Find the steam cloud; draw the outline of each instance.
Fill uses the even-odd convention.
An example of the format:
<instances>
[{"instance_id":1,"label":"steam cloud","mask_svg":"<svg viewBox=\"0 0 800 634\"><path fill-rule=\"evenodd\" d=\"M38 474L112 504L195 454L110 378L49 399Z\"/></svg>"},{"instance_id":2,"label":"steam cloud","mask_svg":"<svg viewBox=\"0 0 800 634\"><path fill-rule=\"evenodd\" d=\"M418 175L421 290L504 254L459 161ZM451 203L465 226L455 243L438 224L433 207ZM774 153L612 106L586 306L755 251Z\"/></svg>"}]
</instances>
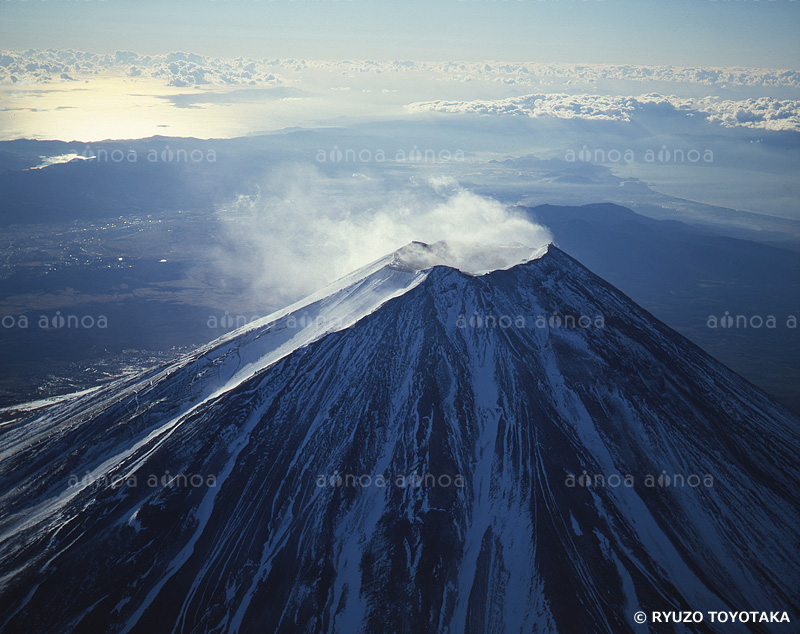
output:
<instances>
[{"instance_id":1,"label":"steam cloud","mask_svg":"<svg viewBox=\"0 0 800 634\"><path fill-rule=\"evenodd\" d=\"M222 247L215 256L223 274L247 286L277 308L319 289L326 284L413 241L432 243L441 240L462 243L497 244L519 244L537 248L552 240L548 230L509 210L499 202L462 189L454 179L440 177L421 183L411 179L404 186L388 188L385 183L356 174L349 178L329 178L313 167L297 165L273 171L258 194L240 198L220 213Z\"/></svg>"}]
</instances>

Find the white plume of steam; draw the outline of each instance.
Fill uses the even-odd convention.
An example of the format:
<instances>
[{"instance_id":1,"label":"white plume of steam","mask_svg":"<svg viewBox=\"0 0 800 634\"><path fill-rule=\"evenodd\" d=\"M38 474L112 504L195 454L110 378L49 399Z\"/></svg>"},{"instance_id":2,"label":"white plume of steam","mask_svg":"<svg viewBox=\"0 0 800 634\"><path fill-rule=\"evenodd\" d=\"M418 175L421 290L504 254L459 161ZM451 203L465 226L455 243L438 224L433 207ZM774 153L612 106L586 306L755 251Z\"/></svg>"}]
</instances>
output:
<instances>
[{"instance_id":1,"label":"white plume of steam","mask_svg":"<svg viewBox=\"0 0 800 634\"><path fill-rule=\"evenodd\" d=\"M297 165L282 168L272 174L258 195L240 198L220 213L222 244L216 259L226 276L236 278L277 307L287 304L364 265L415 241L431 244L443 240L453 243L487 245L522 245L536 249L552 241L548 230L513 212L497 201L463 189L452 179L441 177L422 184L410 181L403 187L388 190L385 184L366 177L331 179L310 166Z\"/></svg>"}]
</instances>

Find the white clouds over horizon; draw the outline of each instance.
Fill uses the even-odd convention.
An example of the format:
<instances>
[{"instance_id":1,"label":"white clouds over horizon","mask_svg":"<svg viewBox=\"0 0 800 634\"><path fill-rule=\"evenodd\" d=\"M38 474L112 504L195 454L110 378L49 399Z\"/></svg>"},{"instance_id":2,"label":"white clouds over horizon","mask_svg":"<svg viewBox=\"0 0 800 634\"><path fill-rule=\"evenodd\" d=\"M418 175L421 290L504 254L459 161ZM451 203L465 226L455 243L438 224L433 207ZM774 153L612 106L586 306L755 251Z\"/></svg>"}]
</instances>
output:
<instances>
[{"instance_id":1,"label":"white clouds over horizon","mask_svg":"<svg viewBox=\"0 0 800 634\"><path fill-rule=\"evenodd\" d=\"M128 51L118 51L113 54L97 54L83 51L46 49L48 50L0 51L0 83L34 82L45 83L82 80L105 74L134 78L145 77L161 80L168 86L264 86L283 85L288 81L282 74L298 79L307 74L325 75L347 79L387 76L423 77L456 83L485 82L522 87L552 83L567 84L574 82L589 84L605 81L658 82L725 88L733 86L776 88L800 88L800 70L733 67L693 67L598 64L484 61L480 62L427 62L408 60L310 60L287 58L219 58L183 52L174 52L158 55L144 55Z\"/></svg>"},{"instance_id":2,"label":"white clouds over horizon","mask_svg":"<svg viewBox=\"0 0 800 634\"><path fill-rule=\"evenodd\" d=\"M298 126L303 127L354 122L363 118L393 119L407 115L438 113L626 122L650 114L693 116L726 127L800 132L800 71L786 70L625 65L476 62L423 62L407 60L332 60L218 58L179 52L150 56L122 50L110 55L52 49L0 53L0 87L6 99L0 121L9 131L9 138L130 138L155 134L167 128L179 136L228 137Z\"/></svg>"},{"instance_id":3,"label":"white clouds over horizon","mask_svg":"<svg viewBox=\"0 0 800 634\"><path fill-rule=\"evenodd\" d=\"M563 119L580 119L602 121L631 121L635 114L649 110L666 108L689 115L696 113L705 116L708 121L715 122L727 127L745 127L757 129L800 131L800 100L780 100L769 97L741 100L727 100L711 97L696 99L665 96L653 93L639 96L576 95L558 94L535 94L496 100L449 101L438 100L408 104L405 108L411 114L431 113L491 116L553 117Z\"/></svg>"}]
</instances>

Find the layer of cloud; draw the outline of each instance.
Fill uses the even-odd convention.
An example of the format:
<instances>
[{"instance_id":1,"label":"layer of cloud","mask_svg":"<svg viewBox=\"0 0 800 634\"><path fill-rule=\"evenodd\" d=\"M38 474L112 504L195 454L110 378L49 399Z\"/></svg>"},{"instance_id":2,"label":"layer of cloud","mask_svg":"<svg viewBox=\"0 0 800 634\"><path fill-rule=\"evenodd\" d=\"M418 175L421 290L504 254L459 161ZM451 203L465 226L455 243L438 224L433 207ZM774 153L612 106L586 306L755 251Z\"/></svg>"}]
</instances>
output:
<instances>
[{"instance_id":1,"label":"layer of cloud","mask_svg":"<svg viewBox=\"0 0 800 634\"><path fill-rule=\"evenodd\" d=\"M180 52L151 56L125 51L118 51L113 54L99 54L70 50L49 50L8 51L0 53L0 83L36 82L42 83L78 81L101 75L113 75L132 78L151 78L163 81L165 85L177 87L200 86L276 86L285 84L283 79L275 75L272 69L263 63L245 59L225 59Z\"/></svg>"},{"instance_id":2,"label":"layer of cloud","mask_svg":"<svg viewBox=\"0 0 800 634\"><path fill-rule=\"evenodd\" d=\"M45 156L39 157L43 160L40 164L30 168L31 169L42 169L53 165L67 163L74 160L89 160L89 157L78 153L71 153L54 156Z\"/></svg>"},{"instance_id":3,"label":"layer of cloud","mask_svg":"<svg viewBox=\"0 0 800 634\"><path fill-rule=\"evenodd\" d=\"M221 235L226 246L217 253L216 259L224 276L238 280L277 305L289 303L362 266L415 241L431 243L443 240L459 243L506 244L517 243L536 248L552 240L549 232L496 201L460 188L456 182L443 179L428 183L410 184L404 189L389 188L380 181L366 178L329 179L310 166L288 166L272 173L258 195L238 198L220 214Z\"/></svg>"},{"instance_id":4,"label":"layer of cloud","mask_svg":"<svg viewBox=\"0 0 800 634\"><path fill-rule=\"evenodd\" d=\"M556 83L567 85L571 83L592 84L603 81L663 82L720 87L746 86L800 88L800 70L760 69L736 67L686 67L633 65L518 63L493 62L425 62L406 60L359 60L323 61L274 58L270 59L218 58L182 52L150 56L128 51L118 51L113 54L98 54L80 51L48 49L0 52L0 83L33 82L42 83L75 81L110 73L121 76L155 78L171 86L271 86L285 84L287 76L321 73L344 80L373 76L391 76L422 77L450 82L495 82L511 86L526 87Z\"/></svg>"},{"instance_id":5,"label":"layer of cloud","mask_svg":"<svg viewBox=\"0 0 800 634\"><path fill-rule=\"evenodd\" d=\"M519 97L495 100L450 101L440 100L411 103L404 108L411 114L429 113L460 114L488 116L524 116L533 118L544 117L609 121L630 121L637 113L666 109L687 114L701 114L710 121L717 122L727 127L746 127L759 129L800 131L800 100L780 100L768 97L742 100L724 100L712 97L697 99L648 94L635 97L629 96L547 94L533 94Z\"/></svg>"},{"instance_id":6,"label":"layer of cloud","mask_svg":"<svg viewBox=\"0 0 800 634\"><path fill-rule=\"evenodd\" d=\"M728 127L744 127L777 130L787 130L800 131L800 100L782 100L766 97L736 101L707 98L692 101L691 106L703 113L707 114L710 121L716 121Z\"/></svg>"}]
</instances>

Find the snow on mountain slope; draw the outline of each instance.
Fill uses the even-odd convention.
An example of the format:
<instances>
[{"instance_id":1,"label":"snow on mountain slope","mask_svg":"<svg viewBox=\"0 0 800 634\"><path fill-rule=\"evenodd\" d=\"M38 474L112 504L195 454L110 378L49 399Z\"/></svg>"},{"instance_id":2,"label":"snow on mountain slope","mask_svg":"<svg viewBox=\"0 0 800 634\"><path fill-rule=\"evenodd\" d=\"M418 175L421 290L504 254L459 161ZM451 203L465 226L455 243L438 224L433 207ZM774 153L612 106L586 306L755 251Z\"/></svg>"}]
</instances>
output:
<instances>
[{"instance_id":1,"label":"snow on mountain slope","mask_svg":"<svg viewBox=\"0 0 800 634\"><path fill-rule=\"evenodd\" d=\"M349 276L315 296L220 339L172 366L54 405L0 431L0 629L5 632L533 632L635 632L632 616L636 610L787 610L797 624L800 581L797 478L800 421L553 246L534 252L516 246L477 254L456 245L411 245ZM765 626L668 626L654 631L772 631ZM700 477L698 486L665 484L677 475ZM648 474L663 483L647 487ZM580 485L584 471L595 483Z\"/></svg>"}]
</instances>

